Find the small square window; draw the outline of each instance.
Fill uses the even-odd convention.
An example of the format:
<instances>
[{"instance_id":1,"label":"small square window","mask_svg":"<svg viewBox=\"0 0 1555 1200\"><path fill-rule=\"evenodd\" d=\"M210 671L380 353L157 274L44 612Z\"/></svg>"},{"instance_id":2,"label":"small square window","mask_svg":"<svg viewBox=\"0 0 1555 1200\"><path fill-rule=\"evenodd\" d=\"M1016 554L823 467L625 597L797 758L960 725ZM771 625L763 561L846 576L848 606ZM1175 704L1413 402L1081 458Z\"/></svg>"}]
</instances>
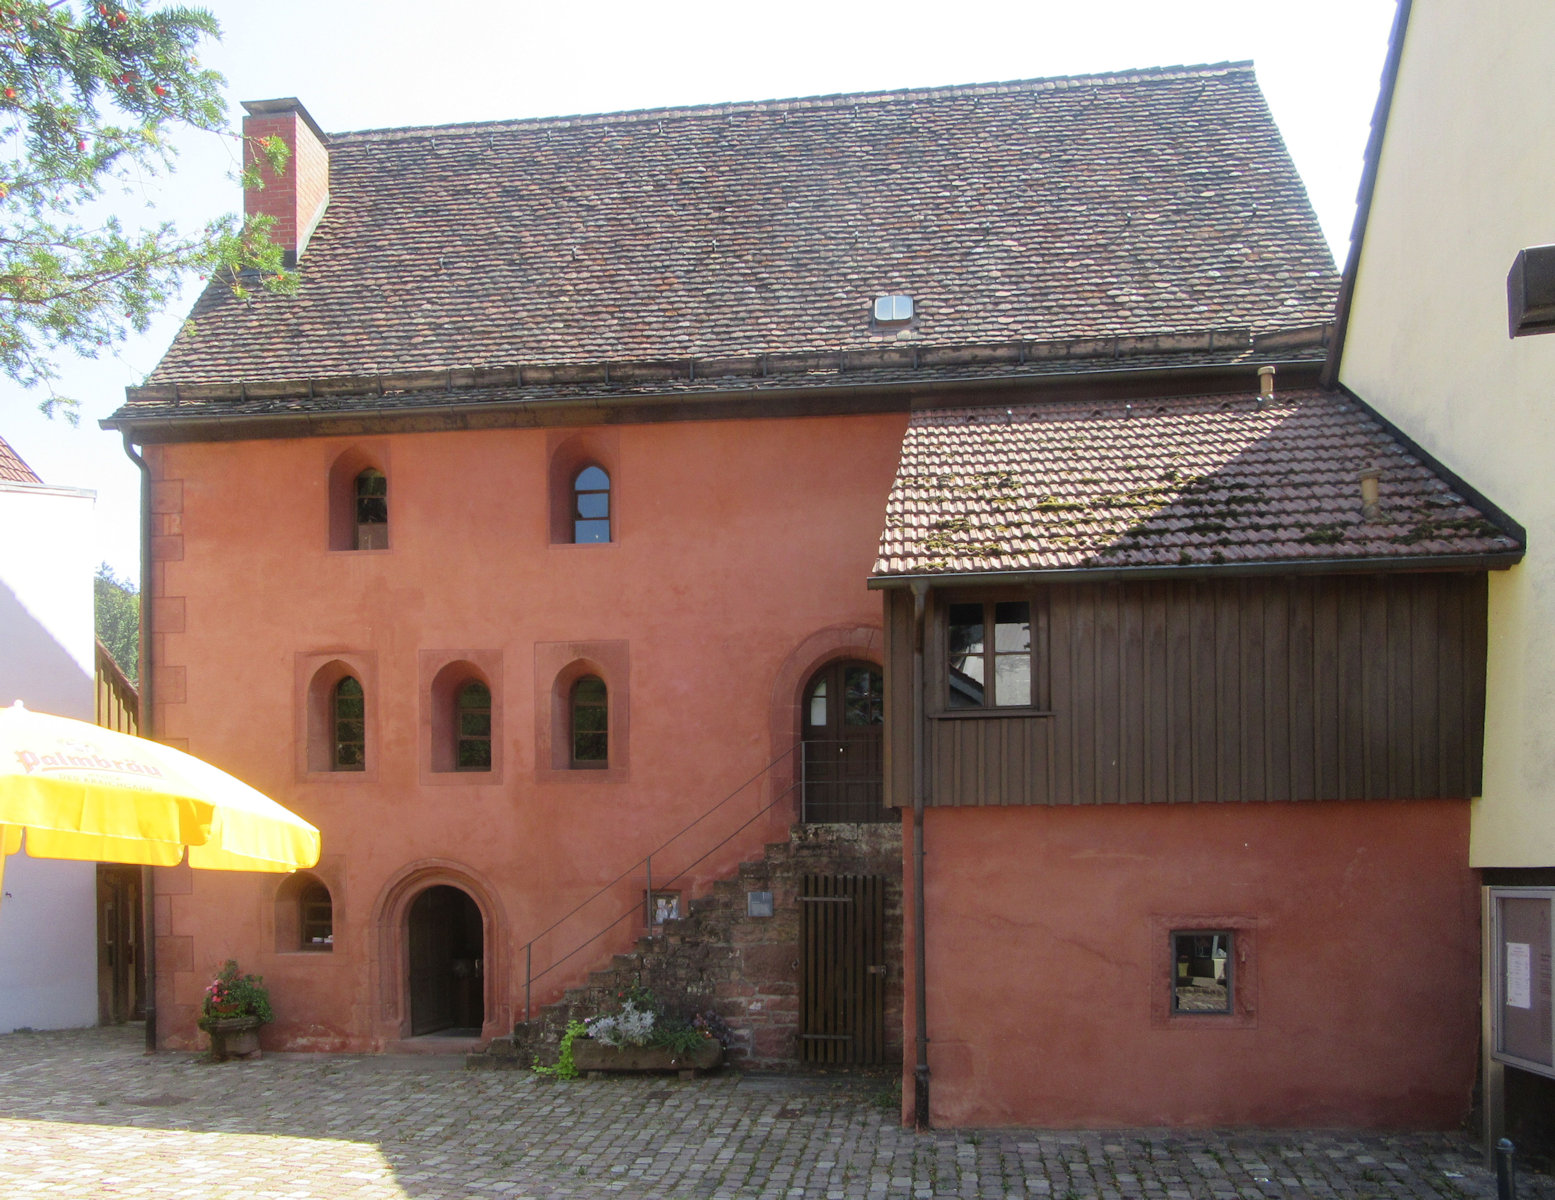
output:
<instances>
[{"instance_id":1,"label":"small square window","mask_svg":"<svg viewBox=\"0 0 1555 1200\"><path fill-rule=\"evenodd\" d=\"M1174 931L1170 934L1172 971L1171 989L1171 1013L1176 1014L1227 1014L1233 1012L1234 962L1233 931L1217 930Z\"/></svg>"},{"instance_id":2,"label":"small square window","mask_svg":"<svg viewBox=\"0 0 1555 1200\"><path fill-rule=\"evenodd\" d=\"M682 919L681 894L677 891L654 891L651 896L652 904L651 908L652 922L653 926L660 926L667 922Z\"/></svg>"},{"instance_id":3,"label":"small square window","mask_svg":"<svg viewBox=\"0 0 1555 1200\"><path fill-rule=\"evenodd\" d=\"M905 295L888 295L877 297L874 303L874 320L879 323L897 323L909 321L914 317L915 309L913 297Z\"/></svg>"}]
</instances>

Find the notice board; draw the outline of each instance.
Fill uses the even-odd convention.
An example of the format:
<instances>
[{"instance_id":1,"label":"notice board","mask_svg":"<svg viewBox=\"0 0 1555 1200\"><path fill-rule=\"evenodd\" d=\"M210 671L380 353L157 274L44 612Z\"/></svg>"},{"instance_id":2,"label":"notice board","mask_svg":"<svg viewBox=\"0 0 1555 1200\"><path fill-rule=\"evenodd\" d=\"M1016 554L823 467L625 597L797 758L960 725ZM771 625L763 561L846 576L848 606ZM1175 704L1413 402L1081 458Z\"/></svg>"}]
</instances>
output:
<instances>
[{"instance_id":1,"label":"notice board","mask_svg":"<svg viewBox=\"0 0 1555 1200\"><path fill-rule=\"evenodd\" d=\"M1491 944L1493 955L1493 1056L1504 1063L1555 1078L1555 965L1555 888L1491 888Z\"/></svg>"}]
</instances>

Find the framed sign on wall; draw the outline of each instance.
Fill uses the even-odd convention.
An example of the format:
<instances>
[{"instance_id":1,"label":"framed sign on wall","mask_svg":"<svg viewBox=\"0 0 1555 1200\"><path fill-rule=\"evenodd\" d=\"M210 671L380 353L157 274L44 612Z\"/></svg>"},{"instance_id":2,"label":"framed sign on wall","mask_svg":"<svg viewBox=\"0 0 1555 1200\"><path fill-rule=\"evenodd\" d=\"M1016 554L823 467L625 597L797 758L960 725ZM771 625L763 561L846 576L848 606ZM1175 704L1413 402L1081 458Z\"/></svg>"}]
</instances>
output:
<instances>
[{"instance_id":1,"label":"framed sign on wall","mask_svg":"<svg viewBox=\"0 0 1555 1200\"><path fill-rule=\"evenodd\" d=\"M1489 888L1490 941L1491 1053L1497 1061L1555 1079L1555 954L1555 888Z\"/></svg>"}]
</instances>

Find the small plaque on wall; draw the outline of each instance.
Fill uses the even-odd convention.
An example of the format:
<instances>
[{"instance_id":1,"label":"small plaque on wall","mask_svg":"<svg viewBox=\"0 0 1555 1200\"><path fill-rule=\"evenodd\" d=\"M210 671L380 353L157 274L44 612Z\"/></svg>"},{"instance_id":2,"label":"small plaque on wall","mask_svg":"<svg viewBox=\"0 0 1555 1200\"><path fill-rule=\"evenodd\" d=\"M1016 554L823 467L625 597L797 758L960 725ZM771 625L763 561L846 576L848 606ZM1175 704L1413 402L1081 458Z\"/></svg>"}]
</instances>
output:
<instances>
[{"instance_id":1,"label":"small plaque on wall","mask_svg":"<svg viewBox=\"0 0 1555 1200\"><path fill-rule=\"evenodd\" d=\"M747 912L749 917L772 917L774 913L773 894L769 891L753 891L747 893Z\"/></svg>"},{"instance_id":2,"label":"small plaque on wall","mask_svg":"<svg viewBox=\"0 0 1555 1200\"><path fill-rule=\"evenodd\" d=\"M1499 1061L1555 1079L1555 888L1491 888L1491 945L1493 949L1493 1056Z\"/></svg>"}]
</instances>

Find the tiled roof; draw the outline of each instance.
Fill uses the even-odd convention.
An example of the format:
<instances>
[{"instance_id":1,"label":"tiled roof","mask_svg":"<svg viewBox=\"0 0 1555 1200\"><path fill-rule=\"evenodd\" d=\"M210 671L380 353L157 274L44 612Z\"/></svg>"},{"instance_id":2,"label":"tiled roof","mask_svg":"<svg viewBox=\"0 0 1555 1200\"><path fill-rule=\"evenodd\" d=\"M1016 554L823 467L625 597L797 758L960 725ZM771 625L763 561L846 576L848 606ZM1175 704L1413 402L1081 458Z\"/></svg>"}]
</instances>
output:
<instances>
[{"instance_id":1,"label":"tiled roof","mask_svg":"<svg viewBox=\"0 0 1555 1200\"><path fill-rule=\"evenodd\" d=\"M1260 405L1253 394L1085 404L1054 403L1005 408L939 408L912 416L889 500L875 576L1305 563L1352 559L1409 559L1517 554L1521 547L1390 435L1369 413L1340 393L1294 389ZM1379 511L1369 520L1362 513L1361 471L1379 470Z\"/></svg>"},{"instance_id":2,"label":"tiled roof","mask_svg":"<svg viewBox=\"0 0 1555 1200\"><path fill-rule=\"evenodd\" d=\"M1194 335L971 347L893 347L874 350L702 362L683 361L636 364L593 364L412 373L331 380L189 385L156 384L130 389L128 406L104 424L159 422L175 424L207 417L264 419L291 416L490 408L584 402L630 402L644 399L803 391L824 388L858 391L1034 382L1055 376L1074 378L1168 370L1214 370L1278 360L1284 364L1321 363L1327 326L1254 338L1249 330L1216 330Z\"/></svg>"},{"instance_id":3,"label":"tiled roof","mask_svg":"<svg viewBox=\"0 0 1555 1200\"><path fill-rule=\"evenodd\" d=\"M1176 333L1244 325L1257 332L1330 320L1336 283L1332 259L1247 63L1052 80L568 118L332 135L331 202L300 263L301 294L240 300L212 285L149 382L156 384L302 379L454 368L712 358ZM871 301L890 292L914 296L919 318L911 329L871 327Z\"/></svg>"},{"instance_id":4,"label":"tiled roof","mask_svg":"<svg viewBox=\"0 0 1555 1200\"><path fill-rule=\"evenodd\" d=\"M2 437L0 439L0 481L30 483L41 483L42 481Z\"/></svg>"}]
</instances>

